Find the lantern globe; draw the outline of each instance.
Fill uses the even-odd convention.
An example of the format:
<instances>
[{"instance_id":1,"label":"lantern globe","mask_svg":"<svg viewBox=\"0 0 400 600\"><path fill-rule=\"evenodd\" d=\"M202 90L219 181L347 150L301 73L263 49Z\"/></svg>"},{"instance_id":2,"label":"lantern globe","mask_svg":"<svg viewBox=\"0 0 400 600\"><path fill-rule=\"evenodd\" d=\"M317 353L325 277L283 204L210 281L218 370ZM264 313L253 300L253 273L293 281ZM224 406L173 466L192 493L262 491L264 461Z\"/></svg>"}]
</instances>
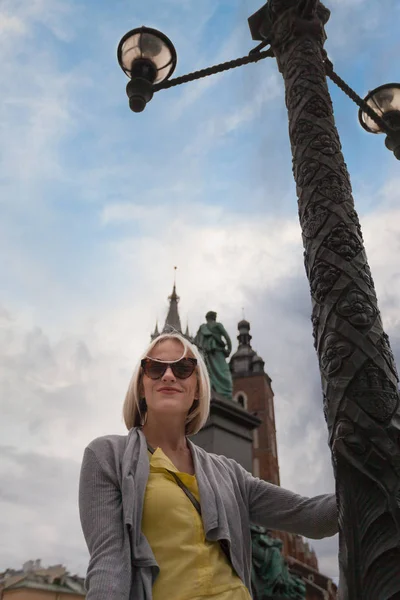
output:
<instances>
[{"instance_id":1,"label":"lantern globe","mask_svg":"<svg viewBox=\"0 0 400 600\"><path fill-rule=\"evenodd\" d=\"M400 126L400 83L392 83L383 85L369 92L365 98L365 102L381 117L387 122L389 126L396 128ZM359 119L360 123L365 130L371 133L384 133L380 126L374 121L361 109L359 111Z\"/></svg>"},{"instance_id":2,"label":"lantern globe","mask_svg":"<svg viewBox=\"0 0 400 600\"><path fill-rule=\"evenodd\" d=\"M169 78L172 74L176 66L177 60L176 51L172 43L167 36L157 30L143 26L132 30L125 34L118 45L117 56L119 64L127 76L133 78L137 76L140 69L140 65L151 65L151 68L147 68L147 75L152 84L159 83Z\"/></svg>"}]
</instances>

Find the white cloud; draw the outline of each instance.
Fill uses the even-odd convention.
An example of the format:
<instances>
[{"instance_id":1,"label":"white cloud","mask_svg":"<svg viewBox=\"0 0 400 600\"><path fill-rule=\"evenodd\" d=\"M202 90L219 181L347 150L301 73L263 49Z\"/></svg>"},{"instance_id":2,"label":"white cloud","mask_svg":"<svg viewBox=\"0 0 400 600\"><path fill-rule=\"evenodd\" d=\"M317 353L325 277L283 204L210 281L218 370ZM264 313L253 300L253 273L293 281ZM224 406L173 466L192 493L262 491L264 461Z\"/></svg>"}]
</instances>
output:
<instances>
[{"instance_id":1,"label":"white cloud","mask_svg":"<svg viewBox=\"0 0 400 600\"><path fill-rule=\"evenodd\" d=\"M3 32L22 34L32 37L33 32L33 28L38 24L44 25L55 36L60 40L65 42L72 39L74 30L71 23L68 19L78 9L71 2L67 3L60 0L31 0L28 4L23 0L3 0L0 9L0 30Z\"/></svg>"}]
</instances>

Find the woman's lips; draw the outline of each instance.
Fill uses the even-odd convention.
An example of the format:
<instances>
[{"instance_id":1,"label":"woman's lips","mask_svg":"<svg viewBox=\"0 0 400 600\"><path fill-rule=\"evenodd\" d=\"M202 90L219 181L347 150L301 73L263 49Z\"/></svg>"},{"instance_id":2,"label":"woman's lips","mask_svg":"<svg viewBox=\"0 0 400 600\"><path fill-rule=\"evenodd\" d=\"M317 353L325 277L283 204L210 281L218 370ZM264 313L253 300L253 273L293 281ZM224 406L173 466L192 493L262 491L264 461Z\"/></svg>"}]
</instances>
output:
<instances>
[{"instance_id":1,"label":"woman's lips","mask_svg":"<svg viewBox=\"0 0 400 600\"><path fill-rule=\"evenodd\" d=\"M179 393L179 390L168 388L163 388L157 391L168 394Z\"/></svg>"}]
</instances>

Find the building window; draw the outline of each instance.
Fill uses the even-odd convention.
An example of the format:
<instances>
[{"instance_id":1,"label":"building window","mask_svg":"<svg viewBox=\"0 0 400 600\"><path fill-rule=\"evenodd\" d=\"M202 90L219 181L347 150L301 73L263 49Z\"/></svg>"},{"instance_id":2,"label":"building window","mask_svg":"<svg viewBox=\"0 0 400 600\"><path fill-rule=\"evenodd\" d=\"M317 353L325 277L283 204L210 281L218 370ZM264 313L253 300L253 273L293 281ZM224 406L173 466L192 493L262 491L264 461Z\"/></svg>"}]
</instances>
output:
<instances>
[{"instance_id":1,"label":"building window","mask_svg":"<svg viewBox=\"0 0 400 600\"><path fill-rule=\"evenodd\" d=\"M308 577L308 578L310 582L314 582L314 576L313 574L309 574Z\"/></svg>"},{"instance_id":2,"label":"building window","mask_svg":"<svg viewBox=\"0 0 400 600\"><path fill-rule=\"evenodd\" d=\"M259 447L259 437L258 428L255 428L253 431L253 445L254 449L258 449Z\"/></svg>"},{"instance_id":3,"label":"building window","mask_svg":"<svg viewBox=\"0 0 400 600\"><path fill-rule=\"evenodd\" d=\"M258 458L254 458L253 461L253 476L255 477L259 477L260 475L259 464L259 460Z\"/></svg>"},{"instance_id":4,"label":"building window","mask_svg":"<svg viewBox=\"0 0 400 600\"><path fill-rule=\"evenodd\" d=\"M247 396L244 391L240 391L234 396L234 400L246 410L248 409L248 401Z\"/></svg>"}]
</instances>

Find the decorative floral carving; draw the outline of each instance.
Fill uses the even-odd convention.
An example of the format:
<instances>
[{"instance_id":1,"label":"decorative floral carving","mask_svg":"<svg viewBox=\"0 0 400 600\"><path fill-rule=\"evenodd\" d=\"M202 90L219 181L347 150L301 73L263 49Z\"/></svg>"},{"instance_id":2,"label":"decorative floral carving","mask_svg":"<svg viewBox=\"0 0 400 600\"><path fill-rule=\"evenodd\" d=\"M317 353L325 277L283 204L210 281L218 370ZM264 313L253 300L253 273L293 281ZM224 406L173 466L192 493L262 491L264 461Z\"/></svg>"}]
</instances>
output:
<instances>
[{"instance_id":1,"label":"decorative floral carving","mask_svg":"<svg viewBox=\"0 0 400 600\"><path fill-rule=\"evenodd\" d=\"M298 146L297 145L305 142L312 138L315 134L315 128L312 122L304 119L300 119L297 123L293 131L292 141L294 145Z\"/></svg>"},{"instance_id":2,"label":"decorative floral carving","mask_svg":"<svg viewBox=\"0 0 400 600\"><path fill-rule=\"evenodd\" d=\"M355 453L360 455L365 453L367 449L367 446L361 435L357 433L355 425L348 420L343 419L338 422L336 427L335 434L335 443L341 440Z\"/></svg>"},{"instance_id":3,"label":"decorative floral carving","mask_svg":"<svg viewBox=\"0 0 400 600\"><path fill-rule=\"evenodd\" d=\"M297 184L301 187L308 185L312 181L320 166L320 163L316 160L307 158L301 163L297 169Z\"/></svg>"},{"instance_id":4,"label":"decorative floral carving","mask_svg":"<svg viewBox=\"0 0 400 600\"><path fill-rule=\"evenodd\" d=\"M316 68L314 64L311 66L303 61L290 61L287 71L287 79L291 79L295 77L298 79L304 79L317 85L325 75L322 69Z\"/></svg>"},{"instance_id":5,"label":"decorative floral carving","mask_svg":"<svg viewBox=\"0 0 400 600\"><path fill-rule=\"evenodd\" d=\"M390 368L396 377L397 381L399 381L398 373L393 354L390 346L389 337L384 331L377 344L377 348L383 355Z\"/></svg>"},{"instance_id":6,"label":"decorative floral carving","mask_svg":"<svg viewBox=\"0 0 400 600\"><path fill-rule=\"evenodd\" d=\"M302 225L303 233L306 237L311 238L315 237L315 236L321 228L325 222L327 218L329 213L328 209L324 206L320 204L310 204L305 211Z\"/></svg>"},{"instance_id":7,"label":"decorative floral carving","mask_svg":"<svg viewBox=\"0 0 400 600\"><path fill-rule=\"evenodd\" d=\"M331 107L319 96L313 96L307 103L304 108L309 113L314 116L318 118L325 118L331 116Z\"/></svg>"},{"instance_id":8,"label":"decorative floral carving","mask_svg":"<svg viewBox=\"0 0 400 600\"><path fill-rule=\"evenodd\" d=\"M355 225L357 229L358 234L361 240L363 240L363 234L362 236L361 226L359 221L358 214L355 209L351 211L347 214Z\"/></svg>"},{"instance_id":9,"label":"decorative floral carving","mask_svg":"<svg viewBox=\"0 0 400 600\"><path fill-rule=\"evenodd\" d=\"M311 320L313 327L313 328L314 348L317 349L318 345L318 333L319 321L319 317L315 314L314 310L311 319Z\"/></svg>"},{"instance_id":10,"label":"decorative floral carving","mask_svg":"<svg viewBox=\"0 0 400 600\"><path fill-rule=\"evenodd\" d=\"M362 250L362 246L356 236L352 234L344 223L339 223L332 231L325 241L325 245L331 250L344 258L345 260L350 261Z\"/></svg>"},{"instance_id":11,"label":"decorative floral carving","mask_svg":"<svg viewBox=\"0 0 400 600\"><path fill-rule=\"evenodd\" d=\"M340 163L339 170L344 179L347 183L350 189L350 194L352 191L352 190L349 172L348 173L347 164L343 161L341 165Z\"/></svg>"},{"instance_id":12,"label":"decorative floral carving","mask_svg":"<svg viewBox=\"0 0 400 600\"><path fill-rule=\"evenodd\" d=\"M355 327L371 327L375 320L378 311L372 306L367 297L361 290L353 289L348 291L345 297L337 303L337 310L338 314L344 317Z\"/></svg>"},{"instance_id":13,"label":"decorative floral carving","mask_svg":"<svg viewBox=\"0 0 400 600\"><path fill-rule=\"evenodd\" d=\"M339 278L341 273L340 270L332 265L320 260L317 260L314 265L311 273L310 282L311 292L313 297L318 303L322 303Z\"/></svg>"},{"instance_id":14,"label":"decorative floral carving","mask_svg":"<svg viewBox=\"0 0 400 600\"><path fill-rule=\"evenodd\" d=\"M338 373L342 367L344 358L350 356L353 350L352 345L337 334L332 332L327 335L324 340L324 349L321 356L320 362L322 370L326 373L327 376L332 376Z\"/></svg>"},{"instance_id":15,"label":"decorative floral carving","mask_svg":"<svg viewBox=\"0 0 400 600\"><path fill-rule=\"evenodd\" d=\"M294 84L287 92L287 104L289 109L294 109L301 101L305 95L305 89L304 85L300 84Z\"/></svg>"},{"instance_id":16,"label":"decorative floral carving","mask_svg":"<svg viewBox=\"0 0 400 600\"><path fill-rule=\"evenodd\" d=\"M398 391L383 371L371 361L368 361L362 370L356 377L346 394L358 403L361 408L373 418L382 423L386 422L392 418L398 407L399 403L399 395Z\"/></svg>"},{"instance_id":17,"label":"decorative floral carving","mask_svg":"<svg viewBox=\"0 0 400 600\"><path fill-rule=\"evenodd\" d=\"M351 191L346 180L336 175L330 174L322 179L319 184L317 189L320 194L338 204L347 201L351 200Z\"/></svg>"},{"instance_id":18,"label":"decorative floral carving","mask_svg":"<svg viewBox=\"0 0 400 600\"><path fill-rule=\"evenodd\" d=\"M324 155L333 155L339 152L340 147L336 140L327 133L319 133L316 137L310 144L311 148L321 151Z\"/></svg>"}]
</instances>

